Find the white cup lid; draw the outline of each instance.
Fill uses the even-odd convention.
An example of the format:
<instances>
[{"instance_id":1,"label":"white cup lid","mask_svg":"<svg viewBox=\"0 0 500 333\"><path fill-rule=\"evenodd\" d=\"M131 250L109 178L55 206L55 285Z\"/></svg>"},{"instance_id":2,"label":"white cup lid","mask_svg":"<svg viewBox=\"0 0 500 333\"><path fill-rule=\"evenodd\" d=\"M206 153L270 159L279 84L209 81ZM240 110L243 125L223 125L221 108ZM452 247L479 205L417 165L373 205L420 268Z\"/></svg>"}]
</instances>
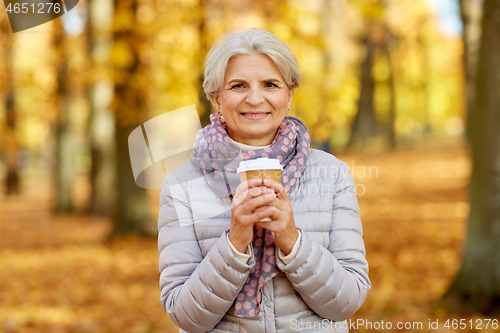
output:
<instances>
[{"instance_id":1,"label":"white cup lid","mask_svg":"<svg viewBox=\"0 0 500 333\"><path fill-rule=\"evenodd\" d=\"M237 169L237 173L255 170L284 170L280 163L278 159L260 158L251 160L241 161Z\"/></svg>"}]
</instances>

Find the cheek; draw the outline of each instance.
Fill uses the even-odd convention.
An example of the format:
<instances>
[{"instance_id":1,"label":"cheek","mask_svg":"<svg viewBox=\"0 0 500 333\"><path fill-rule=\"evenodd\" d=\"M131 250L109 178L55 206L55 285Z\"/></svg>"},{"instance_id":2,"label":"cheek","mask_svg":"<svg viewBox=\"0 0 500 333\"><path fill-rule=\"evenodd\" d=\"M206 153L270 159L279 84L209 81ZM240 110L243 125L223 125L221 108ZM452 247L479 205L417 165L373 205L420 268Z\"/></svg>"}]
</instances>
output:
<instances>
[{"instance_id":1,"label":"cheek","mask_svg":"<svg viewBox=\"0 0 500 333\"><path fill-rule=\"evenodd\" d=\"M221 102L222 106L230 111L239 104L237 96L233 95L228 93L229 94L225 94L221 100Z\"/></svg>"},{"instance_id":2,"label":"cheek","mask_svg":"<svg viewBox=\"0 0 500 333\"><path fill-rule=\"evenodd\" d=\"M276 108L285 109L288 107L288 100L287 95L282 95L275 99L274 104Z\"/></svg>"},{"instance_id":3,"label":"cheek","mask_svg":"<svg viewBox=\"0 0 500 333\"><path fill-rule=\"evenodd\" d=\"M288 105L290 98L289 99L289 94L285 92L284 92L282 96L281 95L281 100L283 105Z\"/></svg>"}]
</instances>

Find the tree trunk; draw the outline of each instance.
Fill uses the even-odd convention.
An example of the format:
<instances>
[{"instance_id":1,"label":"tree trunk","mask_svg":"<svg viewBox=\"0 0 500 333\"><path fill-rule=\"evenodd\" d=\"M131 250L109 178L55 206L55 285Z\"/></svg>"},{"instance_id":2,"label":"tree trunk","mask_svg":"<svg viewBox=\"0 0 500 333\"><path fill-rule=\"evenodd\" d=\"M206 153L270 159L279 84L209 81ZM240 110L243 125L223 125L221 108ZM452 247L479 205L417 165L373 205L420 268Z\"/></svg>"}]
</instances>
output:
<instances>
[{"instance_id":1,"label":"tree trunk","mask_svg":"<svg viewBox=\"0 0 500 333\"><path fill-rule=\"evenodd\" d=\"M6 195L14 195L19 194L20 190L19 163L18 159L19 155L19 145L16 138L15 126L16 124L16 115L14 97L14 93L12 85L10 83L10 87L7 93L6 102L6 129L4 135L4 148L3 148L5 155L7 170L7 174L5 180Z\"/></svg>"},{"instance_id":2,"label":"tree trunk","mask_svg":"<svg viewBox=\"0 0 500 333\"><path fill-rule=\"evenodd\" d=\"M14 195L19 193L20 189L19 164L19 144L16 138L16 120L15 97L12 76L12 53L13 35L10 29L8 20L6 18L0 24L0 32L4 35L2 49L0 50L3 54L3 69L5 72L4 77L5 81L0 83L0 87L3 86L3 91L5 94L5 125L0 146L5 158L7 172L5 180L5 191L7 195Z\"/></svg>"},{"instance_id":3,"label":"tree trunk","mask_svg":"<svg viewBox=\"0 0 500 333\"><path fill-rule=\"evenodd\" d=\"M206 25L205 9L209 4L207 0L200 0L200 17L198 26L199 38L199 61L198 68L203 68L203 63L208 52L207 36ZM200 89L200 98L199 100L203 110L198 110L200 117L200 121L202 128L211 123L210 122L210 115L212 112L212 104L208 98L204 94L203 86L204 76L201 72L198 81Z\"/></svg>"},{"instance_id":4,"label":"tree trunk","mask_svg":"<svg viewBox=\"0 0 500 333\"><path fill-rule=\"evenodd\" d=\"M113 25L113 0L90 0L88 4L89 12L89 19L86 34L89 55L92 59L94 79L89 89L91 114L89 133L92 159L92 165L90 175L92 188L89 211L92 215L111 216L115 212L116 199L116 176L115 172L116 166L115 139L115 116L108 106L113 97L113 83L107 72L110 65L107 57L102 56L111 52L113 39L112 29Z\"/></svg>"},{"instance_id":5,"label":"tree trunk","mask_svg":"<svg viewBox=\"0 0 500 333\"><path fill-rule=\"evenodd\" d=\"M466 135L470 142L471 137L470 128L473 106L474 108L474 85L477 66L478 51L481 32L481 1L475 0L459 0L461 16L463 24L463 43L464 47L463 56L463 65L466 81L465 88L467 105L466 103Z\"/></svg>"},{"instance_id":6,"label":"tree trunk","mask_svg":"<svg viewBox=\"0 0 500 333\"><path fill-rule=\"evenodd\" d=\"M394 67L394 63L393 58L391 54L391 43L395 41L396 37L390 32L386 26L387 32L387 37L384 46L385 51L387 59L389 70L388 83L390 96L389 115L389 119L387 127L388 129L388 137L390 146L394 149L397 145L397 141L395 129L396 113L396 93L395 88Z\"/></svg>"},{"instance_id":7,"label":"tree trunk","mask_svg":"<svg viewBox=\"0 0 500 333\"><path fill-rule=\"evenodd\" d=\"M471 127L471 143L473 168L470 186L470 201L471 207L468 226L468 232L462 266L453 284L444 297L445 303L453 310L467 310L483 313L487 315L500 315L500 241L500 173L500 130L500 94L500 81L498 76L500 72L500 63L497 58L500 53L500 3L496 0L485 0L481 44L476 82L474 109Z\"/></svg>"},{"instance_id":8,"label":"tree trunk","mask_svg":"<svg viewBox=\"0 0 500 333\"><path fill-rule=\"evenodd\" d=\"M413 93L418 97L414 104L415 105L414 114L416 119L421 119L423 132L425 134L431 132L431 123L429 107L429 101L430 97L429 90L429 84L431 72L429 50L429 48L422 33L420 33L417 38L417 42L420 49L420 60L422 72L427 74L424 76L420 76L419 83ZM423 18L420 23L419 30L422 31L428 19L427 18Z\"/></svg>"},{"instance_id":9,"label":"tree trunk","mask_svg":"<svg viewBox=\"0 0 500 333\"><path fill-rule=\"evenodd\" d=\"M375 138L378 134L378 124L373 103L374 83L372 72L374 56L376 45L370 38L368 34L364 40L366 55L365 59L361 67L361 90L358 102L358 110L353 123L351 133L351 137L348 146L349 148L362 149L368 140Z\"/></svg>"},{"instance_id":10,"label":"tree trunk","mask_svg":"<svg viewBox=\"0 0 500 333\"><path fill-rule=\"evenodd\" d=\"M321 25L322 58L323 74L321 88L320 112L316 123L314 127L316 128L327 127L325 126L331 127L330 117L328 111L328 105L331 94L330 87L328 83L331 72L331 54L329 46L330 45L332 26L331 28L332 14L332 5L330 0L322 0ZM327 152L331 152L330 141L331 134L327 136L320 137L316 144L318 148Z\"/></svg>"},{"instance_id":11,"label":"tree trunk","mask_svg":"<svg viewBox=\"0 0 500 333\"><path fill-rule=\"evenodd\" d=\"M74 165L73 166L74 141L70 131L70 98L68 95L68 66L67 55L65 47L65 39L64 29L59 19L54 21L55 26L54 43L57 56L57 77L58 81L57 96L59 108L59 114L56 131L56 164L55 169L56 189L55 212L72 212L75 208L72 199L72 187L75 176Z\"/></svg>"},{"instance_id":12,"label":"tree trunk","mask_svg":"<svg viewBox=\"0 0 500 333\"><path fill-rule=\"evenodd\" d=\"M146 46L142 44L147 41L143 37L136 22L137 0L115 0L115 23L119 21L120 25L115 24L114 37L114 48L120 51L115 53L114 64L114 84L115 90L113 106L116 115L115 128L117 191L117 210L114 216L114 228L112 235L133 233L147 235L155 234L156 224L151 214L149 198L145 190L136 185L132 170L128 147L128 136L135 128L147 120L147 109L146 96L148 85L148 79L139 58L139 50Z\"/></svg>"}]
</instances>

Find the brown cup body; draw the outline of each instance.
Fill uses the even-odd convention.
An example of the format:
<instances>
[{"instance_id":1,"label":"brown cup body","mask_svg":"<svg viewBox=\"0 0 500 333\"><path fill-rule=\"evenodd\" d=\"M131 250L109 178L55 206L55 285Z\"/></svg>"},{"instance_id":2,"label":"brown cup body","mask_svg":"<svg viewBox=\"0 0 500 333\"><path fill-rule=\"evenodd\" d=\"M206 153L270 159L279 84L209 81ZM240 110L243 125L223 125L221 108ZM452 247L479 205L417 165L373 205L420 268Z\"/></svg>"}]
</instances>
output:
<instances>
[{"instance_id":1,"label":"brown cup body","mask_svg":"<svg viewBox=\"0 0 500 333\"><path fill-rule=\"evenodd\" d=\"M242 182L253 178L270 179L271 179L279 183L281 183L281 170L271 169L266 169L264 170L255 170L243 172L239 173L241 183Z\"/></svg>"},{"instance_id":2,"label":"brown cup body","mask_svg":"<svg viewBox=\"0 0 500 333\"><path fill-rule=\"evenodd\" d=\"M255 178L267 179L271 179L279 183L281 183L281 170L277 169L266 169L264 170L255 170L243 172L239 173L240 177L240 181L243 182L250 179ZM271 221L272 219L268 217L261 220L262 222L267 221Z\"/></svg>"}]
</instances>

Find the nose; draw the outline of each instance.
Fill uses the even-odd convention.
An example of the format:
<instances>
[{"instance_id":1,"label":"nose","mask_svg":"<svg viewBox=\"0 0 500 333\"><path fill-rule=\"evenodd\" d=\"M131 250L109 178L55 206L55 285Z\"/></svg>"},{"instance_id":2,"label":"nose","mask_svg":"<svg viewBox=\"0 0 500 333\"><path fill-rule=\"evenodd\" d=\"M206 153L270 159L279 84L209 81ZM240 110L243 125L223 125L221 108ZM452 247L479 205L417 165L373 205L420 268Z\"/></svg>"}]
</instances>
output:
<instances>
[{"instance_id":1,"label":"nose","mask_svg":"<svg viewBox=\"0 0 500 333\"><path fill-rule=\"evenodd\" d=\"M258 88L253 88L249 89L245 100L248 104L253 106L257 106L263 103L264 99L263 92Z\"/></svg>"}]
</instances>

